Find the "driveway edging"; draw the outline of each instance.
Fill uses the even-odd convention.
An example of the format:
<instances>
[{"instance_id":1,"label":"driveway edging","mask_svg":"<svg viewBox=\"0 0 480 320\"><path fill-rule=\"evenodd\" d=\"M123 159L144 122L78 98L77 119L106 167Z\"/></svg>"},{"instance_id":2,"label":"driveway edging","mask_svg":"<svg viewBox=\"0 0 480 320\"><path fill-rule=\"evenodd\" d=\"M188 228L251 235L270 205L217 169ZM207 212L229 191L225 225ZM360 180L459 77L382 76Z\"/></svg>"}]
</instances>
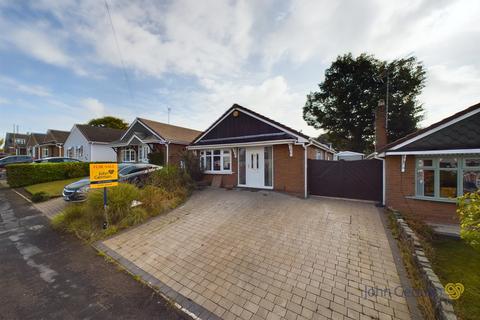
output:
<instances>
[{"instance_id":1,"label":"driveway edging","mask_svg":"<svg viewBox=\"0 0 480 320\"><path fill-rule=\"evenodd\" d=\"M216 320L221 320L221 318L193 301L187 298L147 272L143 270L136 265L135 264L107 246L102 241L98 241L92 244L92 247L100 253L104 254L123 267L127 272L136 277L139 277L143 283L159 294L161 297L170 302L177 308L195 320L209 319Z\"/></svg>"}]
</instances>

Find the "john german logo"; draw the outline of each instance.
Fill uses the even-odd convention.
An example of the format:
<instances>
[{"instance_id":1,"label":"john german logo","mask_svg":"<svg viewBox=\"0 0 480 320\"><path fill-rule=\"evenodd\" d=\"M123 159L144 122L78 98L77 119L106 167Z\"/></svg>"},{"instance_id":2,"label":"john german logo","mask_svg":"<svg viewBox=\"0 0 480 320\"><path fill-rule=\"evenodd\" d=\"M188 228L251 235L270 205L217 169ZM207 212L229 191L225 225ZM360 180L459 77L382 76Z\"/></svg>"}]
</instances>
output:
<instances>
[{"instance_id":1,"label":"john german logo","mask_svg":"<svg viewBox=\"0 0 480 320\"><path fill-rule=\"evenodd\" d=\"M405 287L399 286L392 288L384 287L386 288L364 286L366 287L362 293L362 297L366 299L373 297L385 297L390 298L394 295L400 297L411 297L434 296L435 292L431 290L420 288ZM456 300L460 298L464 291L464 287L462 283L449 283L445 285L445 292L452 300Z\"/></svg>"}]
</instances>

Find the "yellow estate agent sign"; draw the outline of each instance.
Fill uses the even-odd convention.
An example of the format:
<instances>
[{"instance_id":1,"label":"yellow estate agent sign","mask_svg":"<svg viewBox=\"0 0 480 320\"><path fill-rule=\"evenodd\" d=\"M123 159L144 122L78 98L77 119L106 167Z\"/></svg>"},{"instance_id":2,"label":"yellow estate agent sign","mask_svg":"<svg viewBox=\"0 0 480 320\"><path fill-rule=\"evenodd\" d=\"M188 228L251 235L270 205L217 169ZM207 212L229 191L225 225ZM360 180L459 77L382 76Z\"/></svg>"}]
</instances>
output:
<instances>
[{"instance_id":1,"label":"yellow estate agent sign","mask_svg":"<svg viewBox=\"0 0 480 320\"><path fill-rule=\"evenodd\" d=\"M90 163L90 188L102 188L109 187L118 186L118 163Z\"/></svg>"}]
</instances>

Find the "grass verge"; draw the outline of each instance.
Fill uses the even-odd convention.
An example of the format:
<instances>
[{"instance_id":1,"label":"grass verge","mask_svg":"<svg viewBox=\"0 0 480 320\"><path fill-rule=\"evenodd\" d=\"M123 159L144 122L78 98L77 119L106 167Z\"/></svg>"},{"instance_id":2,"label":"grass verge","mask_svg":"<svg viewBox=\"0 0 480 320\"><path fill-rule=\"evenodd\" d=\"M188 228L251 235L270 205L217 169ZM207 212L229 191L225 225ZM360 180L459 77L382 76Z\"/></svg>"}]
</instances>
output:
<instances>
[{"instance_id":1,"label":"grass verge","mask_svg":"<svg viewBox=\"0 0 480 320\"><path fill-rule=\"evenodd\" d=\"M445 237L441 237L432 241L432 245L434 254L430 258L435 272L443 284L450 283L462 283L466 289L459 299L454 301L454 308L458 317L463 320L471 320L480 318L480 253L462 240Z\"/></svg>"},{"instance_id":2,"label":"grass verge","mask_svg":"<svg viewBox=\"0 0 480 320\"><path fill-rule=\"evenodd\" d=\"M53 227L67 232L73 233L78 237L88 242L96 241L111 236L124 229L141 223L150 218L177 207L187 199L192 189L191 179L185 173L175 167L167 167L152 174L149 184L141 190L132 184L120 183L118 187L108 188L108 206L106 212L103 207L103 190L96 189L90 190L87 199L84 203L71 204L61 213L51 220ZM137 202L141 204L133 206ZM104 225L109 225L105 229Z\"/></svg>"},{"instance_id":3,"label":"grass verge","mask_svg":"<svg viewBox=\"0 0 480 320\"><path fill-rule=\"evenodd\" d=\"M463 240L444 236L439 236L435 235L431 228L423 222L413 217L407 215L403 215L404 219L417 235L427 256L431 263L433 270L444 286L448 283L462 283L466 289L459 299L453 301L455 313L460 320L479 320L480 310L480 252L476 250ZM398 241L405 267L412 281L414 286L419 285L419 278L412 257L410 256L405 244L400 241ZM417 299L422 312L426 318L431 319L433 308L428 302ZM398 240L398 230L392 214L390 214L390 226L395 237Z\"/></svg>"},{"instance_id":4,"label":"grass verge","mask_svg":"<svg viewBox=\"0 0 480 320\"><path fill-rule=\"evenodd\" d=\"M51 197L58 197L62 195L62 192L65 186L76 181L80 180L80 178L73 178L71 179L61 180L42 183L31 185L23 188L31 195L42 192L47 194Z\"/></svg>"}]
</instances>

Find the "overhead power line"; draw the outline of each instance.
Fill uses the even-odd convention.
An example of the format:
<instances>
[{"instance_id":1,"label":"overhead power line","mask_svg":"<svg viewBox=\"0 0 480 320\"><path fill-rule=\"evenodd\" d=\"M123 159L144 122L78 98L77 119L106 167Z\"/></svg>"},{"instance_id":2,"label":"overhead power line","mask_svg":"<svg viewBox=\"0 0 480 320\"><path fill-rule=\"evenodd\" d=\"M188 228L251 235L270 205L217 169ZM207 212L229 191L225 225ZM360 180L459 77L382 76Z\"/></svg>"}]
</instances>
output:
<instances>
[{"instance_id":1,"label":"overhead power line","mask_svg":"<svg viewBox=\"0 0 480 320\"><path fill-rule=\"evenodd\" d=\"M126 69L125 63L121 52L117 36L114 26L110 11L110 9L107 0L104 0L105 6L108 16L111 27L115 42L122 68L123 73L126 83L129 94L133 102L133 95L128 75Z\"/></svg>"}]
</instances>

